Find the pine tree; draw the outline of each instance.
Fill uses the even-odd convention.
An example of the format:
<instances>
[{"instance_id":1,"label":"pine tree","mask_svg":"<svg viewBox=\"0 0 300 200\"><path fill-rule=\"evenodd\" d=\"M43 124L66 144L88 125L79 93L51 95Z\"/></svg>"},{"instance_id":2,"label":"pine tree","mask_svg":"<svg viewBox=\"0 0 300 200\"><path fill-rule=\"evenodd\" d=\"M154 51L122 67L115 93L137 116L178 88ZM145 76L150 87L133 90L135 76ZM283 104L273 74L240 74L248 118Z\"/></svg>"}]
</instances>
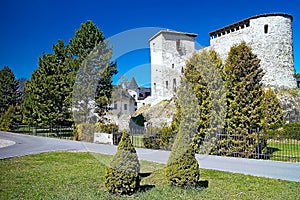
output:
<instances>
[{"instance_id":1,"label":"pine tree","mask_svg":"<svg viewBox=\"0 0 300 200\"><path fill-rule=\"evenodd\" d=\"M251 157L255 150L257 145L257 133L251 131L261 128L262 112L261 103L263 99L263 91L261 82L263 75L263 71L260 65L260 60L252 53L251 48L247 46L245 42L242 42L241 44L233 46L229 51L227 60L223 70L226 88L227 89L226 94L228 109L226 119L226 135L225 140L220 139L220 153L224 153L227 155L232 155L236 154L243 157Z\"/></svg>"},{"instance_id":2,"label":"pine tree","mask_svg":"<svg viewBox=\"0 0 300 200\"><path fill-rule=\"evenodd\" d=\"M192 185L195 186L198 184L200 176L199 170L199 166L198 162L195 157L195 152L191 145L192 140L194 136L198 132L199 122L198 118L200 111L198 104L198 99L194 94L194 90L185 78L183 77L179 88L177 94L177 98L181 107L180 106L181 118L179 128L170 156L167 163L166 170L166 174L167 178L171 185L180 186L180 187Z\"/></svg>"},{"instance_id":3,"label":"pine tree","mask_svg":"<svg viewBox=\"0 0 300 200\"><path fill-rule=\"evenodd\" d=\"M0 117L0 131L9 131L10 129L11 124L13 120L13 107L11 107L13 106L9 107L7 111Z\"/></svg>"},{"instance_id":4,"label":"pine tree","mask_svg":"<svg viewBox=\"0 0 300 200\"><path fill-rule=\"evenodd\" d=\"M75 35L69 42L69 50L73 56L77 57L79 62L79 64L78 68L83 61L95 47L97 47L100 43L104 41L104 35L94 23L90 20L88 20L88 21L82 24L81 24L80 28L76 31Z\"/></svg>"},{"instance_id":5,"label":"pine tree","mask_svg":"<svg viewBox=\"0 0 300 200\"><path fill-rule=\"evenodd\" d=\"M24 112L24 121L30 124L39 125L72 125L71 100L71 95L73 83L72 56L67 51L63 41L59 40L57 45L53 45L54 54L43 54L43 58L39 58L39 68L31 75L31 81L26 83L25 89Z\"/></svg>"},{"instance_id":6,"label":"pine tree","mask_svg":"<svg viewBox=\"0 0 300 200\"><path fill-rule=\"evenodd\" d=\"M129 135L125 132L123 132L116 154L114 155L109 167L107 167L105 174L105 186L107 190L111 193L118 194L132 194L137 191L140 185L140 178L139 176L140 166L136 152L136 151L131 142Z\"/></svg>"},{"instance_id":7,"label":"pine tree","mask_svg":"<svg viewBox=\"0 0 300 200\"><path fill-rule=\"evenodd\" d=\"M271 129L275 129L283 125L283 113L281 104L274 91L269 87L266 91L264 95L264 98L262 102L262 106L263 112L262 111L263 116L262 127L267 130Z\"/></svg>"},{"instance_id":8,"label":"pine tree","mask_svg":"<svg viewBox=\"0 0 300 200\"><path fill-rule=\"evenodd\" d=\"M201 111L198 117L198 133L194 136L192 144L194 150L198 153L209 153L214 146L216 139L216 133L220 131L223 128L226 108L225 94L225 90L222 77L221 70L222 62L220 58L216 52L212 50L208 51L202 49L201 52L194 54L187 62L185 70L183 75L190 84L194 91L198 100L198 104ZM180 127L177 125L180 121L180 107L182 106L177 103L176 116L172 124L173 127Z\"/></svg>"},{"instance_id":9,"label":"pine tree","mask_svg":"<svg viewBox=\"0 0 300 200\"><path fill-rule=\"evenodd\" d=\"M107 41L101 43L93 50L90 53L82 63L78 71L77 72L76 81L73 88L73 108L75 108L74 115L75 119L75 123L96 123L98 119L97 120L94 114L96 112L101 119L105 112L108 111L108 106L110 102L111 97L113 88L112 83L112 76L117 73L116 64L109 63L112 55L112 48L107 46L108 42Z\"/></svg>"},{"instance_id":10,"label":"pine tree","mask_svg":"<svg viewBox=\"0 0 300 200\"><path fill-rule=\"evenodd\" d=\"M11 69L7 66L6 66L1 70L0 71L0 118L5 113L8 111L9 107L13 107L16 106L16 105L20 99L20 93L18 89L18 84L20 83L16 79Z\"/></svg>"}]
</instances>

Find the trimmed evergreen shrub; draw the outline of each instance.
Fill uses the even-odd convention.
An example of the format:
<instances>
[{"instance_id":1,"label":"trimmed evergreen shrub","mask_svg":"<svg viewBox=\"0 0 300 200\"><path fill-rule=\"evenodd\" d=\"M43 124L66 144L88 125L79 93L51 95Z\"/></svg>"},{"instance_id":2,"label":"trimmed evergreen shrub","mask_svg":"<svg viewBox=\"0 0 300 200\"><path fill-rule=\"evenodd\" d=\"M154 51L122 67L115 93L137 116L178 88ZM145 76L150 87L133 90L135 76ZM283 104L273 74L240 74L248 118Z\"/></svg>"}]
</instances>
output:
<instances>
[{"instance_id":1,"label":"trimmed evergreen shrub","mask_svg":"<svg viewBox=\"0 0 300 200\"><path fill-rule=\"evenodd\" d=\"M181 119L177 136L174 142L170 156L167 163L166 169L166 173L167 179L171 185L182 187L187 186L196 186L199 181L200 175L198 162L195 157L195 152L191 145L192 139L196 133L197 135L199 125L198 122L198 117L200 112L197 99L195 95L190 95L193 94L193 90L186 81L184 77L177 92L178 102L181 108L180 112L181 114Z\"/></svg>"},{"instance_id":2,"label":"trimmed evergreen shrub","mask_svg":"<svg viewBox=\"0 0 300 200\"><path fill-rule=\"evenodd\" d=\"M107 190L111 193L116 194L126 194L130 195L137 191L140 185L140 178L139 176L140 166L136 151L131 142L129 135L125 132L123 132L121 140L118 146L117 151L112 160L109 167L107 167L105 174L105 186Z\"/></svg>"}]
</instances>

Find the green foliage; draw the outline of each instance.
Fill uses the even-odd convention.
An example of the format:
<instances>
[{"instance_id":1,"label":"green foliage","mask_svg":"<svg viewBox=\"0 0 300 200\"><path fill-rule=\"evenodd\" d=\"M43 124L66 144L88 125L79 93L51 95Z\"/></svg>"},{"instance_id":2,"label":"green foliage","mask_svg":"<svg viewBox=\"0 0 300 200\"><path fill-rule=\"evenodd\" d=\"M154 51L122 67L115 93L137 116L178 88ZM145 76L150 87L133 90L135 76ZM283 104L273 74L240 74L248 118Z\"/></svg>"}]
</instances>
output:
<instances>
[{"instance_id":1,"label":"green foliage","mask_svg":"<svg viewBox=\"0 0 300 200\"><path fill-rule=\"evenodd\" d=\"M13 107L9 107L7 111L0 117L0 131L9 131L10 129L11 124L13 119L12 117L13 113Z\"/></svg>"},{"instance_id":2,"label":"green foliage","mask_svg":"<svg viewBox=\"0 0 300 200\"><path fill-rule=\"evenodd\" d=\"M195 94L198 101L197 105L199 106L200 113L197 117L198 121L198 131L193 138L192 145L194 150L199 153L206 153L211 147L211 142L215 133L223 128L226 109L225 92L222 76L223 77L221 70L222 61L216 52L212 50L210 51L203 50L199 53L196 53L187 61L185 71L183 76L188 82L193 89L193 94ZM178 103L178 99L177 97L176 108L176 114L171 126L171 129L178 132L182 109L186 109Z\"/></svg>"},{"instance_id":3,"label":"green foliage","mask_svg":"<svg viewBox=\"0 0 300 200\"><path fill-rule=\"evenodd\" d=\"M4 68L0 70L0 117L6 113L10 107L14 107L17 105L20 100L20 93L18 89L19 87L19 81L17 80L16 79L12 71L9 67L5 66Z\"/></svg>"},{"instance_id":4,"label":"green foliage","mask_svg":"<svg viewBox=\"0 0 300 200\"><path fill-rule=\"evenodd\" d=\"M189 84L183 76L181 84L177 92L179 105L181 105L181 119L179 127L179 131L173 145L171 153L167 163L166 172L167 179L171 185L180 186L180 187L193 185L194 186L198 184L200 176L199 170L199 166L198 162L195 157L195 153L191 145L192 140L195 134L199 134L198 133L199 122L198 117L201 111L198 105L198 98L192 93L194 92L193 88L189 86Z\"/></svg>"},{"instance_id":5,"label":"green foliage","mask_svg":"<svg viewBox=\"0 0 300 200\"><path fill-rule=\"evenodd\" d=\"M98 106L97 110L106 109L112 86L112 75L116 73L116 64L110 64L111 52L111 48L107 48L106 43L103 42L104 38L103 34L92 21L87 21L77 30L75 36L69 41L69 45L65 45L63 41L59 40L57 44L53 45L53 53L43 54L39 61L39 68L35 70L31 76L31 80L25 84L25 88L23 110L24 123L35 125L71 125L74 121L72 110L73 96L73 86L75 82L77 72L81 66L86 70L93 69L90 73L96 72L99 68L103 69L101 72L105 80L94 80L94 84L93 99L84 99L87 95L84 90L80 90L82 96L77 96L77 100L88 102L94 101L96 92L96 102ZM90 123L91 121L87 119L78 121L80 122ZM82 80L82 87L86 87ZM107 99L103 102L101 98ZM87 112L88 117L91 113ZM84 77L87 79L92 77ZM89 56L88 60L85 59ZM89 105L86 103L85 106Z\"/></svg>"},{"instance_id":6,"label":"green foliage","mask_svg":"<svg viewBox=\"0 0 300 200\"><path fill-rule=\"evenodd\" d=\"M267 131L268 135L269 138L280 139L293 139L300 140L300 123L289 123L285 124L280 128L272 130L269 130Z\"/></svg>"},{"instance_id":7,"label":"green foliage","mask_svg":"<svg viewBox=\"0 0 300 200\"><path fill-rule=\"evenodd\" d=\"M112 47L108 47L108 41L99 44L94 48L82 63L77 73L76 81L73 88L73 105L76 110L74 115L75 119L75 123L87 122L92 123L90 122L96 123L98 119L95 118L94 113L95 111L100 118L100 121L105 121L103 115L108 111L113 89L112 82L112 76L117 73L116 64L109 63L112 55ZM90 105L92 101L95 101L95 107Z\"/></svg>"},{"instance_id":8,"label":"green foliage","mask_svg":"<svg viewBox=\"0 0 300 200\"><path fill-rule=\"evenodd\" d=\"M262 113L263 117L262 122L262 127L267 130L270 129L275 129L283 125L283 113L281 104L274 91L269 87L267 91L265 92L263 101L262 102L262 107L263 111Z\"/></svg>"},{"instance_id":9,"label":"green foliage","mask_svg":"<svg viewBox=\"0 0 300 200\"><path fill-rule=\"evenodd\" d=\"M225 137L227 141L220 141L220 144L225 144L227 155L230 155L236 153L245 157L250 157L255 150L257 141L255 141L256 135L249 130L261 128L262 114L262 109L261 104L264 94L261 81L263 76L263 71L260 65L260 60L252 53L251 48L247 46L245 42L243 42L230 48L226 64L223 69L224 78L227 91L226 94L228 109L226 119L226 125L225 125L227 137Z\"/></svg>"},{"instance_id":10,"label":"green foliage","mask_svg":"<svg viewBox=\"0 0 300 200\"><path fill-rule=\"evenodd\" d=\"M140 170L140 166L137 155L135 149L131 143L129 136L126 132L123 132L122 137L117 150L116 154L114 155L109 167L107 167L105 174L105 186L107 190L111 193L118 194L128 194L130 195L137 191L140 185L140 178L139 174Z\"/></svg>"},{"instance_id":11,"label":"green foliage","mask_svg":"<svg viewBox=\"0 0 300 200\"><path fill-rule=\"evenodd\" d=\"M160 149L171 150L174 140L176 134L177 133L173 131L171 126L167 127L168 126L164 126L159 128L157 127L147 127L147 130L143 138L143 142L145 147L147 148L154 149Z\"/></svg>"},{"instance_id":12,"label":"green foliage","mask_svg":"<svg viewBox=\"0 0 300 200\"><path fill-rule=\"evenodd\" d=\"M74 132L74 139L76 140L89 142L93 142L94 136L94 135L96 128L95 124L85 123L80 123L82 124L77 124L75 129Z\"/></svg>"},{"instance_id":13,"label":"green foliage","mask_svg":"<svg viewBox=\"0 0 300 200\"><path fill-rule=\"evenodd\" d=\"M76 31L75 35L69 42L69 46L68 48L72 55L76 56L78 59L80 64L87 57L92 50L102 42L104 41L104 35L94 23L90 20L88 20L88 21L82 24L81 24L80 28Z\"/></svg>"},{"instance_id":14,"label":"green foliage","mask_svg":"<svg viewBox=\"0 0 300 200\"><path fill-rule=\"evenodd\" d=\"M119 128L118 125L114 124L115 123L106 124L99 122L97 123L96 124L96 131L98 132L102 132L112 134L116 132L118 132Z\"/></svg>"},{"instance_id":15,"label":"green foliage","mask_svg":"<svg viewBox=\"0 0 300 200\"><path fill-rule=\"evenodd\" d=\"M295 78L300 78L300 73L296 73L295 76Z\"/></svg>"},{"instance_id":16,"label":"green foliage","mask_svg":"<svg viewBox=\"0 0 300 200\"><path fill-rule=\"evenodd\" d=\"M68 125L72 124L71 100L72 88L74 80L74 72L73 65L74 61L71 55L68 53L63 41L60 40L56 45L53 45L53 49L54 53L50 54L43 54L42 58L39 58L39 66L37 70L35 70L31 76L31 81L26 83L25 88L25 98L23 108L24 119L25 123L36 125Z\"/></svg>"}]
</instances>

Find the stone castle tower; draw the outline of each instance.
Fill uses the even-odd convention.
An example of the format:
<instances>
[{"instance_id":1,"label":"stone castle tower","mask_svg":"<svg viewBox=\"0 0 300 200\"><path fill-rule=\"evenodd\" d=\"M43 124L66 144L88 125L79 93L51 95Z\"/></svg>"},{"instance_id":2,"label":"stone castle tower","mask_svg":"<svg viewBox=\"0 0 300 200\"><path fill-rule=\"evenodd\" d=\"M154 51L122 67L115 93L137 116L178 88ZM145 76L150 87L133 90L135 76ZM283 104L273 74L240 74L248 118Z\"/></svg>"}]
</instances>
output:
<instances>
[{"instance_id":1,"label":"stone castle tower","mask_svg":"<svg viewBox=\"0 0 300 200\"><path fill-rule=\"evenodd\" d=\"M256 54L261 61L261 66L263 69L265 74L263 78L263 82L264 86L270 86L276 88L293 88L297 87L295 76L293 45L292 30L292 24L293 16L286 14L263 14L257 16L251 17L230 25L224 27L220 29L210 32L210 46L219 53L219 54L224 62L226 60L230 47L243 41L252 48L253 53Z\"/></svg>"},{"instance_id":2,"label":"stone castle tower","mask_svg":"<svg viewBox=\"0 0 300 200\"><path fill-rule=\"evenodd\" d=\"M172 31L166 30L162 30L149 39L150 45L151 69L151 97L158 98L167 99L172 97L176 91L177 88L180 83L181 75L182 75L186 60L191 57L192 54L195 50L195 38L198 34Z\"/></svg>"},{"instance_id":3,"label":"stone castle tower","mask_svg":"<svg viewBox=\"0 0 300 200\"><path fill-rule=\"evenodd\" d=\"M274 13L272 14L264 14L248 18L243 20L216 30L209 33L210 37L210 48L213 48L221 57L224 63L230 49L234 44L238 44L243 41L252 48L253 53L256 54L261 61L261 65L265 74L263 78L263 85L275 88L297 88L295 76L293 43L292 32L292 24L293 16L286 14ZM151 95L155 98L167 99L173 96L179 83L186 62L195 50L195 38L198 34L171 31L167 30L162 30L149 39L150 46L151 64Z\"/></svg>"}]
</instances>

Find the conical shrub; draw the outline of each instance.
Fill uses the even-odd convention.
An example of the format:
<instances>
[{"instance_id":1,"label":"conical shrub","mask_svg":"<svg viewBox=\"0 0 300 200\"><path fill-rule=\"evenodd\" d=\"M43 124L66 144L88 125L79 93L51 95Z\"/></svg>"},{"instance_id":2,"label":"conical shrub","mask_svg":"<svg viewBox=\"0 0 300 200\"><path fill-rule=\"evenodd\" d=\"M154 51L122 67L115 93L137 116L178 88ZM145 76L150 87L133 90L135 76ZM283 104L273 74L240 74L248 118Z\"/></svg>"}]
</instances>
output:
<instances>
[{"instance_id":1,"label":"conical shrub","mask_svg":"<svg viewBox=\"0 0 300 200\"><path fill-rule=\"evenodd\" d=\"M112 160L109 167L107 167L105 175L105 186L107 190L111 193L118 194L128 194L130 195L137 191L140 185L140 178L139 176L140 166L136 151L131 142L129 135L125 132L123 132L121 140L118 146L117 151Z\"/></svg>"},{"instance_id":2,"label":"conical shrub","mask_svg":"<svg viewBox=\"0 0 300 200\"><path fill-rule=\"evenodd\" d=\"M200 175L198 162L195 157L195 152L191 145L192 139L197 132L198 126L199 128L198 122L199 110L197 104L197 99L195 95L193 95L193 90L185 80L184 77L183 79L177 93L178 98L177 100L182 109L180 110L181 116L181 121L179 126L179 130L176 138L169 158L167 164L166 171L166 175L167 179L171 185L182 187L187 186L196 186L199 181Z\"/></svg>"}]
</instances>

